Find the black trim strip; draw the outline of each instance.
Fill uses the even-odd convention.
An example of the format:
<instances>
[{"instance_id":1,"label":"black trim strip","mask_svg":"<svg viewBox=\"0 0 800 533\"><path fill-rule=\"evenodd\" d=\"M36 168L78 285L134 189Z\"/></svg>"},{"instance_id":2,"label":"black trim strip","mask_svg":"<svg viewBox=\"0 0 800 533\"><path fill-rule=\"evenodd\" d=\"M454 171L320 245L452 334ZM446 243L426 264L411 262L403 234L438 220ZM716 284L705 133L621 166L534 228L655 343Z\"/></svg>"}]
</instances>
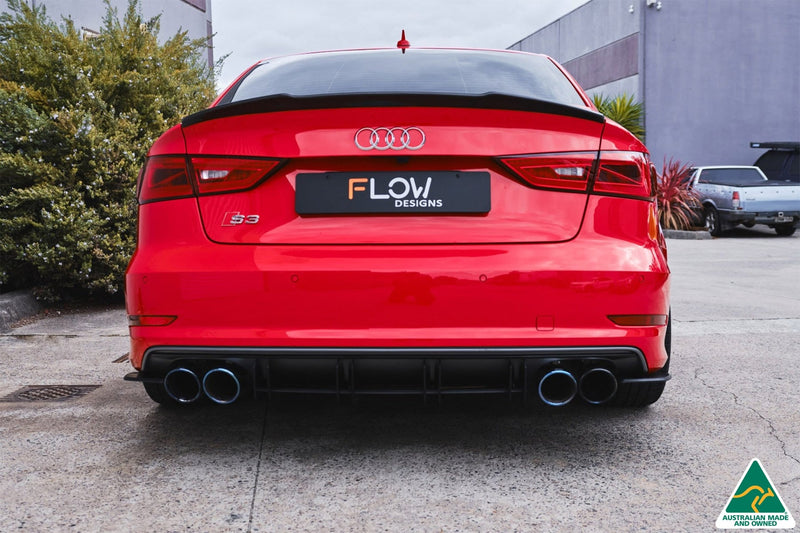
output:
<instances>
[{"instance_id":1,"label":"black trim strip","mask_svg":"<svg viewBox=\"0 0 800 533\"><path fill-rule=\"evenodd\" d=\"M583 119L599 123L605 123L605 116L588 108L582 108L546 101L492 93L471 96L465 95L388 93L365 93L363 94L345 94L310 96L275 95L215 106L183 118L182 126L186 127L203 122L216 119L250 114L315 109L355 108L362 107L433 107L513 110L553 114Z\"/></svg>"},{"instance_id":2,"label":"black trim strip","mask_svg":"<svg viewBox=\"0 0 800 533\"><path fill-rule=\"evenodd\" d=\"M646 373L648 367L643 353L638 348L627 346L551 347L450 347L428 348L409 347L405 348L393 347L312 348L308 347L227 347L199 346L154 346L147 349L143 357L142 368L146 368L149 357L155 354L200 358L237 357L250 357L331 358L342 357L350 359L369 358L382 358L423 359L427 358L450 359L519 358L546 358L550 357L576 359L595 357L633 356L637 359L641 367L642 372Z\"/></svg>"},{"instance_id":3,"label":"black trim strip","mask_svg":"<svg viewBox=\"0 0 800 533\"><path fill-rule=\"evenodd\" d=\"M619 383L624 385L629 384L637 384L654 383L665 382L670 380L672 376L666 372L662 374L656 375L650 377L640 378L630 378L622 379Z\"/></svg>"}]
</instances>

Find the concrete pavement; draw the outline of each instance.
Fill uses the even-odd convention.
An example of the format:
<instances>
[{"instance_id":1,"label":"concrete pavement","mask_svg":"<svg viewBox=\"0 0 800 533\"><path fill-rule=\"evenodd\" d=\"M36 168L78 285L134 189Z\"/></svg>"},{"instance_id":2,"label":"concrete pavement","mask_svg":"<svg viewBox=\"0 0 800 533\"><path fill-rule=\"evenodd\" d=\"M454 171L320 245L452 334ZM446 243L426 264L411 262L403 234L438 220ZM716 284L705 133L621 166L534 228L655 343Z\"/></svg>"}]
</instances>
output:
<instances>
[{"instance_id":1,"label":"concrete pavement","mask_svg":"<svg viewBox=\"0 0 800 533\"><path fill-rule=\"evenodd\" d=\"M316 400L284 400L269 405L256 401L229 406L167 410L152 404L139 385L120 379L131 368L122 360L128 348L125 313L119 308L47 318L0 335L0 397L34 384L101 385L84 396L59 402L0 402L0 531L713 531L716 519L751 459L758 456L795 519L800 518L800 364L800 285L797 281L800 237L780 238L765 231L745 230L725 239L668 241L673 280L674 345L671 379L660 402L642 411L581 406L525 411L497 401L452 401L439 408L422 408L417 402L394 400L366 401L356 406Z\"/></svg>"}]
</instances>

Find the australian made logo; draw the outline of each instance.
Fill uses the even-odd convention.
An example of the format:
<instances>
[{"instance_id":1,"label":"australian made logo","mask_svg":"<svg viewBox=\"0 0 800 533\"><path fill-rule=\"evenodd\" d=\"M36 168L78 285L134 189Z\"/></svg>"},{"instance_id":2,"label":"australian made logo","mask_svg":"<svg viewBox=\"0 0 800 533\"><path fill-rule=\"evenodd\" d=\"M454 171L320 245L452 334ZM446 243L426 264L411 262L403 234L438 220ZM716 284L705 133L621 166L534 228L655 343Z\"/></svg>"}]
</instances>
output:
<instances>
[{"instance_id":1,"label":"australian made logo","mask_svg":"<svg viewBox=\"0 0 800 533\"><path fill-rule=\"evenodd\" d=\"M758 459L753 459L734 490L725 507L716 522L716 527L723 529L751 529L755 528L770 529L789 529L795 527L795 522L791 514L780 497L775 487Z\"/></svg>"}]
</instances>

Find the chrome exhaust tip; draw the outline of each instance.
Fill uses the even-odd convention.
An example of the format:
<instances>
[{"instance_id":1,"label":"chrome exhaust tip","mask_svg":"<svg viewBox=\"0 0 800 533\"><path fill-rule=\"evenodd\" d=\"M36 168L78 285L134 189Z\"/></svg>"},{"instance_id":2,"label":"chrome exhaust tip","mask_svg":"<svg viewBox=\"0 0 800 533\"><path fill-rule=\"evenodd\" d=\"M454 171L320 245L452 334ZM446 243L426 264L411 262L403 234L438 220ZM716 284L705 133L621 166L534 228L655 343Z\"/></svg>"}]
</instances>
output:
<instances>
[{"instance_id":1,"label":"chrome exhaust tip","mask_svg":"<svg viewBox=\"0 0 800 533\"><path fill-rule=\"evenodd\" d=\"M163 385L169 397L178 402L184 404L193 402L199 399L201 394L201 384L196 374L192 370L182 367L170 370L167 374L164 379Z\"/></svg>"},{"instance_id":2,"label":"chrome exhaust tip","mask_svg":"<svg viewBox=\"0 0 800 533\"><path fill-rule=\"evenodd\" d=\"M570 372L560 369L555 369L547 373L540 381L538 387L539 398L546 404L550 406L564 406L574 399L577 392L577 382L574 376Z\"/></svg>"},{"instance_id":3,"label":"chrome exhaust tip","mask_svg":"<svg viewBox=\"0 0 800 533\"><path fill-rule=\"evenodd\" d=\"M617 392L618 382L614 374L608 369L597 367L586 371L580 378L578 388L581 398L589 404L598 405L603 404L611 400Z\"/></svg>"},{"instance_id":4,"label":"chrome exhaust tip","mask_svg":"<svg viewBox=\"0 0 800 533\"><path fill-rule=\"evenodd\" d=\"M214 402L220 404L225 405L233 403L239 398L241 391L241 386L238 377L231 371L222 367L209 370L204 376L202 386L206 396Z\"/></svg>"}]
</instances>

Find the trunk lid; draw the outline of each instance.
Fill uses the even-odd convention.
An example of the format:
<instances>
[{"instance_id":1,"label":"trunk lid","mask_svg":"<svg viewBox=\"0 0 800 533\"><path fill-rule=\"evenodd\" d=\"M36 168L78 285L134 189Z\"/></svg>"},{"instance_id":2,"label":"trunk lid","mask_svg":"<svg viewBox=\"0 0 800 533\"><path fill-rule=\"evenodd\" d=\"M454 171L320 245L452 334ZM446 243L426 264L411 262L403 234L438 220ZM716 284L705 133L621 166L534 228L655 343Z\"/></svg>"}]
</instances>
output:
<instances>
[{"instance_id":1,"label":"trunk lid","mask_svg":"<svg viewBox=\"0 0 800 533\"><path fill-rule=\"evenodd\" d=\"M555 158L578 155L590 166L599 149L604 123L579 117L516 110L414 107L372 107L349 109L322 109L283 111L216 118L183 126L188 156L282 159L281 167L246 191L202 195L197 199L206 234L215 242L233 244L433 244L568 241L580 230L588 194L533 187L495 159L503 155L556 154Z\"/></svg>"}]
</instances>

